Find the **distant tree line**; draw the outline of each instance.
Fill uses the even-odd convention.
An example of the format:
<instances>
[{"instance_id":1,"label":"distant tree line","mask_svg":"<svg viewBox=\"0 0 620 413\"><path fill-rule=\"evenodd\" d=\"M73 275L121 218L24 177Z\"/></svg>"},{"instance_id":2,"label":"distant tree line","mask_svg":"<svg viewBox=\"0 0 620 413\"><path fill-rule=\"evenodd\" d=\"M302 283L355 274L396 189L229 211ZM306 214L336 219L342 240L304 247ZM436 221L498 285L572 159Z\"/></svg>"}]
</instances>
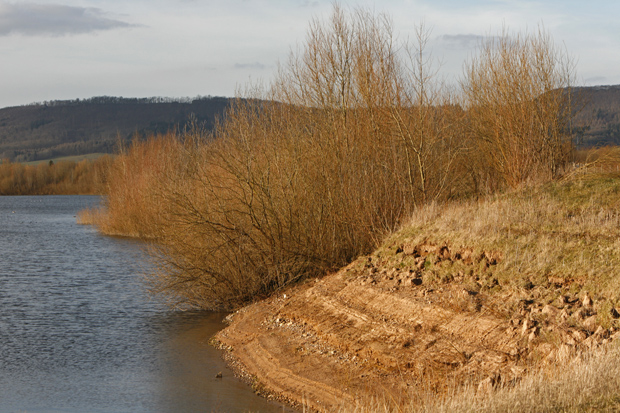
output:
<instances>
[{"instance_id":1,"label":"distant tree line","mask_svg":"<svg viewBox=\"0 0 620 413\"><path fill-rule=\"evenodd\" d=\"M100 194L104 192L110 166L112 162L112 157L107 155L93 161L85 160L79 162L67 161L60 161L55 163L52 161L39 163L38 165L27 165L19 163L13 163L6 159L0 161L0 195L57 195L90 194Z\"/></svg>"},{"instance_id":2,"label":"distant tree line","mask_svg":"<svg viewBox=\"0 0 620 413\"><path fill-rule=\"evenodd\" d=\"M35 102L22 106L43 106L48 107L69 106L86 105L90 104L94 105L111 104L161 104L168 103L195 104L205 102L209 102L215 100L229 100L225 97L215 97L210 95L204 96L199 95L195 97L182 97L178 98L164 97L129 98L113 96L100 96L84 99L56 100L39 102Z\"/></svg>"},{"instance_id":3,"label":"distant tree line","mask_svg":"<svg viewBox=\"0 0 620 413\"><path fill-rule=\"evenodd\" d=\"M7 158L14 162L25 162L48 159L54 157L81 155L91 153L112 153L118 141L126 143L135 138L142 139L153 134L163 134L176 129L182 130L189 122L199 122L207 129L211 129L217 117L222 117L230 103L229 99L221 97L202 96L177 99L159 97L147 98L128 98L103 96L89 99L63 100L39 103L23 106L0 109L0 159Z\"/></svg>"}]
</instances>

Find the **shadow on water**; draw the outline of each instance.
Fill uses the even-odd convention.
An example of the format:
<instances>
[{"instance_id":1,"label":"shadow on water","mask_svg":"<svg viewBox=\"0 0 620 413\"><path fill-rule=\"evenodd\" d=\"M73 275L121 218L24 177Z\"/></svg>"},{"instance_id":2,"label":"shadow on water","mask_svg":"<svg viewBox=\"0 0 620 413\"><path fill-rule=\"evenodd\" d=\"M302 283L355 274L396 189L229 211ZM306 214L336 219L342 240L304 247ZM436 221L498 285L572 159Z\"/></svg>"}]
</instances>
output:
<instances>
[{"instance_id":1,"label":"shadow on water","mask_svg":"<svg viewBox=\"0 0 620 413\"><path fill-rule=\"evenodd\" d=\"M241 397L248 389L248 385L235 378L224 362L219 351L208 344L212 336L225 325L221 322L228 313L192 312L178 312L160 316L154 316L153 324L162 326L167 340L159 347L160 353L158 357L162 371L167 371L161 383L158 405L168 411L197 411L203 406L208 406L215 411L282 411L282 409L260 397ZM220 372L222 377L217 377Z\"/></svg>"},{"instance_id":2,"label":"shadow on water","mask_svg":"<svg viewBox=\"0 0 620 413\"><path fill-rule=\"evenodd\" d=\"M284 407L256 396L249 386L236 379L226 367L219 351L207 343L222 326L223 313L171 311L146 292L141 275L147 265L141 243L130 240L100 236L93 228L75 224L77 210L100 202L98 197L54 197L0 197L0 411L100 411L104 412L175 411L283 411ZM224 373L221 379L215 378L218 372Z\"/></svg>"},{"instance_id":3,"label":"shadow on water","mask_svg":"<svg viewBox=\"0 0 620 413\"><path fill-rule=\"evenodd\" d=\"M157 374L153 379L156 389L154 399L146 398L141 402L141 407L148 411L154 410L175 412L194 411L210 411L233 412L249 411L256 412L293 411L284 406L270 402L252 393L250 387L235 377L222 359L220 351L209 345L209 341L217 331L224 327L222 320L228 313L190 311L186 312L169 312L151 315L148 322L155 333L149 346L153 352L154 361L153 370Z\"/></svg>"}]
</instances>

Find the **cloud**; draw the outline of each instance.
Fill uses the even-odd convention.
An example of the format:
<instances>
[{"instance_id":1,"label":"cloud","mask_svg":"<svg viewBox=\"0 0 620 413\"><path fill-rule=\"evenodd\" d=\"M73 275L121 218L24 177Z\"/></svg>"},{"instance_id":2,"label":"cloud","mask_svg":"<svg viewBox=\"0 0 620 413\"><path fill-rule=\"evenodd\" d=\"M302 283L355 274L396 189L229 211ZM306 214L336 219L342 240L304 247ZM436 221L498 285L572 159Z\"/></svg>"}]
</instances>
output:
<instances>
[{"instance_id":1,"label":"cloud","mask_svg":"<svg viewBox=\"0 0 620 413\"><path fill-rule=\"evenodd\" d=\"M439 36L438 40L446 46L446 47L454 49L474 49L485 43L490 42L495 42L503 38L500 36L486 36L470 34L459 34L457 35L445 35Z\"/></svg>"},{"instance_id":2,"label":"cloud","mask_svg":"<svg viewBox=\"0 0 620 413\"><path fill-rule=\"evenodd\" d=\"M609 81L606 77L602 76L594 76L585 79L585 84L590 85L600 85L605 84Z\"/></svg>"},{"instance_id":3,"label":"cloud","mask_svg":"<svg viewBox=\"0 0 620 413\"><path fill-rule=\"evenodd\" d=\"M439 41L440 41L450 48L467 49L471 49L476 47L485 41L485 36L469 34L460 34L456 35L443 35L439 37Z\"/></svg>"},{"instance_id":4,"label":"cloud","mask_svg":"<svg viewBox=\"0 0 620 413\"><path fill-rule=\"evenodd\" d=\"M119 28L134 27L134 25L107 17L105 12L97 8L68 6L57 4L11 3L0 0L0 36L6 36L12 34L19 34L29 36L49 35L54 36L72 35Z\"/></svg>"},{"instance_id":5,"label":"cloud","mask_svg":"<svg viewBox=\"0 0 620 413\"><path fill-rule=\"evenodd\" d=\"M234 66L235 69L245 69L262 70L266 69L266 65L263 64L258 62L253 62L255 63L236 63Z\"/></svg>"}]
</instances>

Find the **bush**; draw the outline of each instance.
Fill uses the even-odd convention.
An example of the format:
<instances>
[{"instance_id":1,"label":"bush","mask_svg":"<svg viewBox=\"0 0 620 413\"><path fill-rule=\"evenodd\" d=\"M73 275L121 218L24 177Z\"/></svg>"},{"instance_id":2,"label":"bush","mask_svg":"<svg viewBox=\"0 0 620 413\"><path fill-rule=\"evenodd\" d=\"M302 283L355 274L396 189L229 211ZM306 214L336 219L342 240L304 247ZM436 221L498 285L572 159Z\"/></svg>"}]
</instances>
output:
<instances>
[{"instance_id":1,"label":"bush","mask_svg":"<svg viewBox=\"0 0 620 413\"><path fill-rule=\"evenodd\" d=\"M468 125L475 151L482 158L476 165L478 180L489 179L493 185L515 187L526 181L552 179L562 173L574 150L570 122L574 105L571 100L575 97L571 90L573 73L571 60L563 51L555 46L550 37L540 28L535 34L511 35L505 30L482 45L479 54L468 64L462 86L465 105L468 111Z\"/></svg>"},{"instance_id":2,"label":"bush","mask_svg":"<svg viewBox=\"0 0 620 413\"><path fill-rule=\"evenodd\" d=\"M496 52L492 44L482 51L484 58L471 64L468 81L464 82L465 106L434 77L434 70L424 51L430 33L420 26L415 44L397 42L389 18L360 10L348 12L336 5L329 22L312 21L304 47L282 66L274 82L266 89L249 87L244 98L235 101L210 135L199 128L135 145L117 158L111 173L107 205L112 231L157 239L154 251L160 270L150 278L156 291L165 293L177 304L211 308L231 308L264 296L301 279L321 275L345 265L359 255L369 253L419 205L472 195L490 186L514 185L544 170L555 173L568 151L563 133L563 95L549 88L559 86L557 81L534 83L544 59L523 61L529 70L514 66L497 79L484 73L499 58L512 62L511 53L529 52L554 53L543 45L517 42L517 48ZM509 81L512 75L533 82L525 92ZM493 95L496 81L509 96Z\"/></svg>"},{"instance_id":3,"label":"bush","mask_svg":"<svg viewBox=\"0 0 620 413\"><path fill-rule=\"evenodd\" d=\"M396 44L388 17L359 11L348 14L337 6L329 23L312 22L306 44L300 55L293 55L268 90L252 89L247 98L236 102L216 129L212 141L187 147L179 170L158 189L171 209L162 226L159 254L162 271L155 280L157 289L172 294L178 301L204 307L230 307L267 294L297 280L335 270L361 254L368 253L419 204L446 196L456 175L454 158L459 154L457 120L463 113L444 96L427 72L427 62L421 61L422 51ZM428 35L420 29L417 48L421 49Z\"/></svg>"}]
</instances>

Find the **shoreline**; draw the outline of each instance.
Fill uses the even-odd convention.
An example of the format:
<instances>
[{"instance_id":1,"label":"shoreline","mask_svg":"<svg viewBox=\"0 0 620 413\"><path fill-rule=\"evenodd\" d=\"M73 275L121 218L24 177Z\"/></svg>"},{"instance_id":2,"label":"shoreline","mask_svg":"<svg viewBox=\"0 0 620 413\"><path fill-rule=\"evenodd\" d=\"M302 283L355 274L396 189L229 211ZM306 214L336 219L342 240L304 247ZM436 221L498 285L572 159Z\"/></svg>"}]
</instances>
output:
<instances>
[{"instance_id":1,"label":"shoreline","mask_svg":"<svg viewBox=\"0 0 620 413\"><path fill-rule=\"evenodd\" d=\"M614 327L604 328L595 320L600 305L589 296L568 295L550 304L527 298L550 287L535 287L526 293L512 293L499 297L470 290L466 282L457 280L441 286L429 285L408 271L397 270L371 256L360 258L338 272L291 288L285 292L245 307L230 316L230 324L214 336L233 370L263 396L289 404L293 407L322 411L353 411L381 400L393 410L426 403L433 398L440 398L469 386L479 395L491 394L492 390L515 386L531 373L568 364L589 351L620 338L620 330ZM503 305L508 302L518 303L519 312L508 316ZM565 324L567 317L580 318L582 326ZM451 252L452 260L459 253Z\"/></svg>"}]
</instances>

